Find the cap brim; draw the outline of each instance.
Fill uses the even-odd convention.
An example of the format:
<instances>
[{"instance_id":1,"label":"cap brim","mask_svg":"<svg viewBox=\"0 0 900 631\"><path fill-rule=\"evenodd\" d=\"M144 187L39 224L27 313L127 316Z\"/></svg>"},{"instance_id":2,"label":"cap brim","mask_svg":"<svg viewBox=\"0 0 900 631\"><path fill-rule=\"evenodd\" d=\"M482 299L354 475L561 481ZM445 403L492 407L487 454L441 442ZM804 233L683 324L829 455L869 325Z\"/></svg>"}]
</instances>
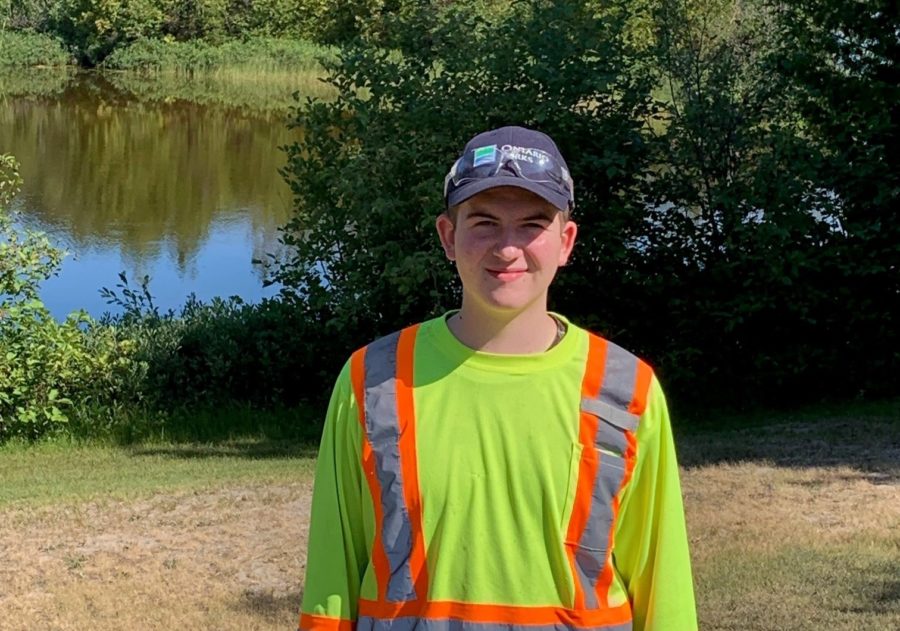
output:
<instances>
[{"instance_id":1,"label":"cap brim","mask_svg":"<svg viewBox=\"0 0 900 631\"><path fill-rule=\"evenodd\" d=\"M569 209L569 198L551 190L539 183L512 176L495 177L480 179L466 184L454 190L448 195L447 202L448 207L456 206L477 194L490 189L506 186L514 187L526 190L539 196L561 211Z\"/></svg>"}]
</instances>

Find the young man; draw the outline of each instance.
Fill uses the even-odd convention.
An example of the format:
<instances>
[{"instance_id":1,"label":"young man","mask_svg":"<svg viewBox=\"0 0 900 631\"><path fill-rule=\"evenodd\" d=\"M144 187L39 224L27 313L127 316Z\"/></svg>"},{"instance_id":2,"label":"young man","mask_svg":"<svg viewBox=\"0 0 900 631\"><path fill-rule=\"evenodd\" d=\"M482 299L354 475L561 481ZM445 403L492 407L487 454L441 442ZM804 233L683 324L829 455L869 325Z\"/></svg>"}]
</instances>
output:
<instances>
[{"instance_id":1,"label":"young man","mask_svg":"<svg viewBox=\"0 0 900 631\"><path fill-rule=\"evenodd\" d=\"M312 631L504 631L584 630L691 631L697 628L690 565L674 447L663 393L649 366L626 351L546 310L548 289L559 266L566 264L576 240L573 185L566 164L552 140L541 132L508 126L472 138L445 180L446 211L437 220L437 231L447 257L456 264L464 291L460 310L382 338L353 354L338 379L328 413L317 466L300 628Z\"/></svg>"}]
</instances>

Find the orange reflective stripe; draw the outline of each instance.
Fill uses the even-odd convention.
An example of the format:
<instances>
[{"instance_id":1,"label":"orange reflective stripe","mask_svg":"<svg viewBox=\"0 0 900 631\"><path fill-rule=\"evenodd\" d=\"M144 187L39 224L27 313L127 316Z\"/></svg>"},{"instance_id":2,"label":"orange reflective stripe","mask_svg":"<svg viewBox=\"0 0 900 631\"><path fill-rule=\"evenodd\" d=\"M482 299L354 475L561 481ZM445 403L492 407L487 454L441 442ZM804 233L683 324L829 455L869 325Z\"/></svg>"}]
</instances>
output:
<instances>
[{"instance_id":1,"label":"orange reflective stripe","mask_svg":"<svg viewBox=\"0 0 900 631\"><path fill-rule=\"evenodd\" d=\"M637 438L634 432L626 431L627 448L624 455L625 465L625 473L618 491L613 498L612 507L613 521L608 535L610 544L607 551L607 556L601 573L596 585L597 600L600 607L607 607L609 590L613 580L613 570L610 557L614 546L614 532L618 517L622 490L626 488L631 479L636 462L637 454ZM646 408L650 384L653 374L652 367L638 358L633 395L627 411L638 416L642 415Z\"/></svg>"},{"instance_id":2,"label":"orange reflective stripe","mask_svg":"<svg viewBox=\"0 0 900 631\"><path fill-rule=\"evenodd\" d=\"M565 541L567 554L574 586L573 607L578 610L585 609L585 592L578 577L575 555L578 544L586 527L590 514L593 488L598 466L597 452L594 445L599 420L595 415L582 411L580 415L579 428L579 441L582 447L575 497ZM605 340L595 335L589 335L589 345L581 392L583 398L598 398L605 371L607 344Z\"/></svg>"},{"instance_id":3,"label":"orange reflective stripe","mask_svg":"<svg viewBox=\"0 0 900 631\"><path fill-rule=\"evenodd\" d=\"M369 487L374 511L375 523L375 533L371 553L371 560L376 578L378 598L384 600L390 578L390 565L382 541L383 511L381 500L381 487L376 472L375 456L366 431L365 408L365 363L366 347L355 351L351 357L351 381L358 412L358 418L362 428L363 443L362 448L362 466Z\"/></svg>"},{"instance_id":4,"label":"orange reflective stripe","mask_svg":"<svg viewBox=\"0 0 900 631\"><path fill-rule=\"evenodd\" d=\"M417 600L426 600L428 596L428 579L422 518L422 505L418 474L415 409L414 398L414 367L415 343L419 325L417 324L401 331L397 349L397 380L396 384L399 431L399 444L400 458L403 476L403 490L411 528L411 547L409 565Z\"/></svg>"},{"instance_id":5,"label":"orange reflective stripe","mask_svg":"<svg viewBox=\"0 0 900 631\"><path fill-rule=\"evenodd\" d=\"M355 621L345 619L302 613L300 616L299 629L305 631L353 631L355 627Z\"/></svg>"},{"instance_id":6,"label":"orange reflective stripe","mask_svg":"<svg viewBox=\"0 0 900 631\"><path fill-rule=\"evenodd\" d=\"M449 619L480 623L547 625L559 624L577 628L585 628L627 623L632 620L631 606L627 603L613 608L586 610L580 611L566 608L552 607L534 607L482 604L448 601L388 603L359 599L359 615L375 618L390 619L405 617L413 617L425 619Z\"/></svg>"},{"instance_id":7,"label":"orange reflective stripe","mask_svg":"<svg viewBox=\"0 0 900 631\"><path fill-rule=\"evenodd\" d=\"M354 352L351 357L351 381L353 392L357 407L358 419L365 435L365 396L364 392L365 374L365 362L366 346Z\"/></svg>"},{"instance_id":8,"label":"orange reflective stripe","mask_svg":"<svg viewBox=\"0 0 900 631\"><path fill-rule=\"evenodd\" d=\"M653 373L652 369L645 361L638 360L637 374L635 381L634 396L629 406L628 411L638 416L642 415L646 408L649 390L650 385Z\"/></svg>"}]
</instances>

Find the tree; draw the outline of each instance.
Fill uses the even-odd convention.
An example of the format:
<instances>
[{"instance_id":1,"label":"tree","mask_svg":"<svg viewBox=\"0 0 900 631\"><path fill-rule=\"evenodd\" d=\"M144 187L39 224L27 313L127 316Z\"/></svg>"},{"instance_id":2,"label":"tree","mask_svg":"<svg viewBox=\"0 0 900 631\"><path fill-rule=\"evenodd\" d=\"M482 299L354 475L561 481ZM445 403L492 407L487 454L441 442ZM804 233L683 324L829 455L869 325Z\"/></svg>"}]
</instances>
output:
<instances>
[{"instance_id":1,"label":"tree","mask_svg":"<svg viewBox=\"0 0 900 631\"><path fill-rule=\"evenodd\" d=\"M843 306L842 317L833 323L833 332L840 336L842 363L852 365L860 390L885 390L900 364L900 340L896 317L900 296L900 223L896 220L900 201L900 8L890 0L837 1L790 0L772 4L778 20L779 68L790 83L806 125L806 132L823 157L817 176L819 184L831 193L839 206L844 239L833 248L827 270L837 281L833 299Z\"/></svg>"},{"instance_id":2,"label":"tree","mask_svg":"<svg viewBox=\"0 0 900 631\"><path fill-rule=\"evenodd\" d=\"M627 190L635 188L642 172L643 148L639 131L649 103L650 79L635 70L634 52L624 35L629 3L619 1L602 11L589 2L565 3L535 1L515 3L508 14L492 23L462 6L443 8L424 3L388 19L376 43L360 42L329 68L329 80L340 93L334 103L308 102L297 107L293 122L304 138L288 148L288 165L285 174L294 191L296 212L283 237L296 253L275 275L288 291L328 316L334 338L326 338L340 353L374 335L456 306L459 296L454 273L439 249L432 222L443 207L441 188L442 179L466 140L479 131L506 123L538 127L554 137L569 160L577 184L578 212L584 243L557 295L583 301L590 291L590 317L597 323L598 305L610 303L621 278L627 244L641 224L642 206ZM603 282L597 282L597 260L603 259Z\"/></svg>"}]
</instances>

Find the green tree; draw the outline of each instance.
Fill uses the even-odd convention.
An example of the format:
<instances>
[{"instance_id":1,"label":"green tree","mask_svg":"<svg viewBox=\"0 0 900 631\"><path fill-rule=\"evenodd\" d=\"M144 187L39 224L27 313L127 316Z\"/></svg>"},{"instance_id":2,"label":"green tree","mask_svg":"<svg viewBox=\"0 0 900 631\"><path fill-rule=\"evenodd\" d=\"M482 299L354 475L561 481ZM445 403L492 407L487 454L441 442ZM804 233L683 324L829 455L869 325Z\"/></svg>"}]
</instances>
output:
<instances>
[{"instance_id":1,"label":"green tree","mask_svg":"<svg viewBox=\"0 0 900 631\"><path fill-rule=\"evenodd\" d=\"M51 8L47 28L62 39L70 48L81 64L92 67L99 63L117 47L123 43L158 34L165 18L163 11L158 0L60 0Z\"/></svg>"},{"instance_id":2,"label":"green tree","mask_svg":"<svg viewBox=\"0 0 900 631\"><path fill-rule=\"evenodd\" d=\"M844 307L840 318L833 323L843 362L851 366L860 390L896 390L893 377L900 364L900 339L896 305L900 303L900 223L896 220L900 201L900 6L890 0L863 0L858 2L790 0L772 4L778 26L777 34L779 70L787 78L804 119L805 131L823 157L817 172L817 182L832 194L839 209L844 238L833 249L826 272L836 280L833 300Z\"/></svg>"},{"instance_id":3,"label":"green tree","mask_svg":"<svg viewBox=\"0 0 900 631\"><path fill-rule=\"evenodd\" d=\"M346 51L330 69L330 81L340 93L334 102L309 102L296 108L293 124L303 131L303 139L289 147L286 176L296 195L296 214L283 235L296 254L275 276L326 322L320 356L333 364L352 346L374 335L457 305L459 296L454 272L439 250L432 222L443 206L440 182L465 141L479 131L503 124L523 124L545 130L561 145L575 177L582 246L556 295L567 295L594 324L617 293L628 258L628 246L642 225L643 206L631 193L641 178L644 157L640 129L650 103L650 79L634 69L633 52L624 35L629 3L614 3L602 12L589 3L516 2L509 15L493 23L460 5L441 11L429 3L398 14L386 25L376 45L362 43Z\"/></svg>"},{"instance_id":4,"label":"green tree","mask_svg":"<svg viewBox=\"0 0 900 631\"><path fill-rule=\"evenodd\" d=\"M814 381L835 364L822 361L823 345L817 330L826 314L828 291L819 273L828 245L839 237L837 210L827 190L815 180L819 155L802 134L803 122L786 84L772 68L774 17L757 1L698 2L666 0L657 8L655 66L661 74L663 93L657 118L651 126L656 168L647 182L647 202L657 210L646 232L641 288L646 291L644 305L669 314L670 326L660 327L647 322L644 329L660 336L651 345L664 350L663 363L680 391L704 399L709 394L697 384L714 383L720 396L780 397L801 382Z\"/></svg>"}]
</instances>

